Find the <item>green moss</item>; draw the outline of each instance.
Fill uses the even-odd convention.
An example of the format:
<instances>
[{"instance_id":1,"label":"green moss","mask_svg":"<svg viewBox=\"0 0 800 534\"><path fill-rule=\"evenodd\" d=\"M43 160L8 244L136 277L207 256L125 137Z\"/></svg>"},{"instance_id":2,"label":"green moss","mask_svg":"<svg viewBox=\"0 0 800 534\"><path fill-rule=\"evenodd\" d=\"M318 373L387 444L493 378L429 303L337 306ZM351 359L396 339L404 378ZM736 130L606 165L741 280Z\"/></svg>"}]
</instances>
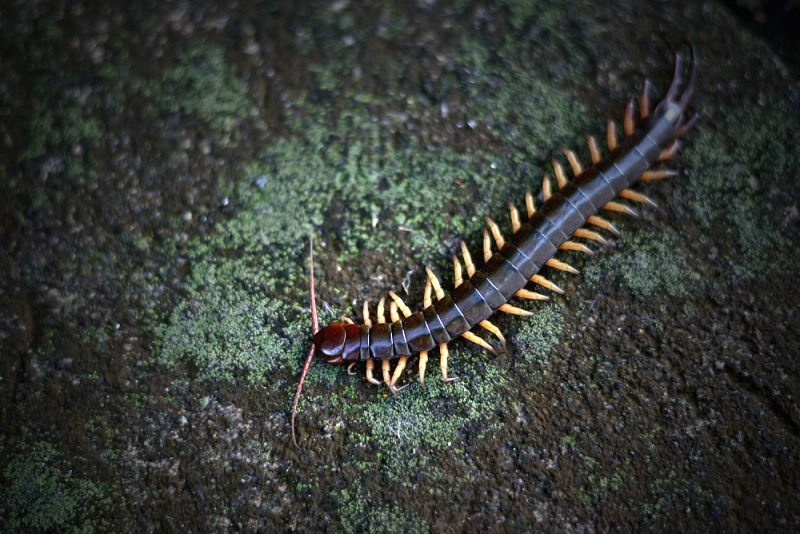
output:
<instances>
[{"instance_id":1,"label":"green moss","mask_svg":"<svg viewBox=\"0 0 800 534\"><path fill-rule=\"evenodd\" d=\"M24 52L37 59L26 83L27 93L28 116L24 118L27 140L18 157L20 161L51 156L50 165L52 174L64 173L68 180L84 185L94 178L90 151L101 139L103 128L97 117L102 115L104 105L102 101L103 86L88 76L78 73L74 66L63 60L63 31L51 21L45 20L32 30L40 38ZM43 206L61 199L61 191L41 192L42 198L34 199L34 205Z\"/></svg>"},{"instance_id":2,"label":"green moss","mask_svg":"<svg viewBox=\"0 0 800 534\"><path fill-rule=\"evenodd\" d=\"M786 195L786 191L797 191L800 181L796 170L800 165L800 135L795 122L786 118L800 115L796 105L780 99L761 105L756 104L739 106L737 111L722 117L714 129L698 127L684 156L690 170L689 193L689 205L695 217L704 228L714 228L732 235L734 245L728 253L734 280L748 280L784 269L786 254L782 253L788 244L777 222L783 220L784 214L769 213L769 207L777 204L770 199Z\"/></svg>"},{"instance_id":3,"label":"green moss","mask_svg":"<svg viewBox=\"0 0 800 534\"><path fill-rule=\"evenodd\" d=\"M251 383L262 383L268 373L299 359L299 353L292 350L288 339L306 340L305 332L299 334L286 318L290 311L290 307L264 294L263 289L274 284L268 273L232 260L216 264L208 260L192 273L192 293L172 311L169 322L157 331L160 342L158 357L160 362L172 368L178 363L188 364L196 378L202 381L210 380L229 381L239 378Z\"/></svg>"},{"instance_id":4,"label":"green moss","mask_svg":"<svg viewBox=\"0 0 800 534\"><path fill-rule=\"evenodd\" d=\"M429 532L430 528L422 518L397 504L385 504L377 503L368 492L362 489L360 483L356 482L352 487L338 492L335 496L339 504L341 527L345 532L406 533L420 534Z\"/></svg>"},{"instance_id":5,"label":"green moss","mask_svg":"<svg viewBox=\"0 0 800 534\"><path fill-rule=\"evenodd\" d=\"M29 530L42 531L70 530L82 532L91 532L98 528L106 530L105 514L111 506L111 501L102 485L77 477L65 468L62 456L51 443L40 441L13 456L3 471L4 481L0 506L0 515L5 518L5 528L9 531Z\"/></svg>"},{"instance_id":6,"label":"green moss","mask_svg":"<svg viewBox=\"0 0 800 534\"><path fill-rule=\"evenodd\" d=\"M549 371L549 360L552 350L559 344L565 325L563 314L557 302L549 302L545 305L537 308L535 316L521 322L513 341L518 348L522 364L521 370L535 382L539 383L545 379Z\"/></svg>"},{"instance_id":7,"label":"green moss","mask_svg":"<svg viewBox=\"0 0 800 534\"><path fill-rule=\"evenodd\" d=\"M544 62L538 63L512 36L495 52L485 41L465 36L460 42L458 59L461 67L472 75L475 83L468 85L468 102L470 117L478 124L484 123L499 141L508 146L513 167L539 165L535 170L534 178L539 181L544 171L550 172L548 155L560 146L577 146L584 143L578 134L588 128L587 111L580 103L568 97L562 84L565 80L543 70ZM508 76L509 69L514 72L513 78ZM576 66L580 56L576 51Z\"/></svg>"},{"instance_id":8,"label":"green moss","mask_svg":"<svg viewBox=\"0 0 800 534\"><path fill-rule=\"evenodd\" d=\"M400 395L387 397L354 410L352 416L370 429L370 441L377 443L381 450L390 451L393 456L395 449L442 450L457 448L461 440L460 433L468 427L479 434L491 431L498 424L494 415L496 405L501 402L500 388L508 382L503 372L494 366L460 361L463 356L457 349L451 352L449 362L449 376L465 375L459 380L448 383L441 382L436 354L431 355L425 388L417 384L412 384ZM447 413L447 417L440 416L442 412Z\"/></svg>"},{"instance_id":9,"label":"green moss","mask_svg":"<svg viewBox=\"0 0 800 534\"><path fill-rule=\"evenodd\" d=\"M648 485L648 495L638 496L640 499L635 506L649 523L657 525L670 525L677 513L683 514L687 511L703 516L703 510L707 514L712 514L724 516L724 511L730 507L727 496L701 487L690 481L682 479L675 470L663 470Z\"/></svg>"},{"instance_id":10,"label":"green moss","mask_svg":"<svg viewBox=\"0 0 800 534\"><path fill-rule=\"evenodd\" d=\"M596 459L588 456L582 456L587 475L588 483L581 486L579 494L579 497L585 505L595 504L596 505L601 504L609 500L611 494L615 494L619 493L623 490L627 475L621 471L617 471L609 475L602 474L603 468Z\"/></svg>"},{"instance_id":11,"label":"green moss","mask_svg":"<svg viewBox=\"0 0 800 534\"><path fill-rule=\"evenodd\" d=\"M232 132L241 125L243 119L259 117L259 111L248 96L245 85L238 77L231 63L226 60L223 48L213 44L198 44L178 57L176 65L165 72L161 80L151 85L147 90L160 114L182 113L196 117L218 132Z\"/></svg>"},{"instance_id":12,"label":"green moss","mask_svg":"<svg viewBox=\"0 0 800 534\"><path fill-rule=\"evenodd\" d=\"M681 298L688 297L700 281L700 275L691 269L686 254L682 251L683 242L675 232L665 229L654 233L640 232L633 236L624 236L620 242L620 248L612 254L603 255L598 261L588 264L582 272L591 289L600 290L610 283L622 284L640 297L647 297L658 293Z\"/></svg>"},{"instance_id":13,"label":"green moss","mask_svg":"<svg viewBox=\"0 0 800 534\"><path fill-rule=\"evenodd\" d=\"M505 373L490 363L476 363L465 361L458 350L452 350L449 368L451 377L461 375L460 380L445 384L440 380L436 356L432 355L428 368L425 389L415 382L396 396L382 396L374 402L358 405L343 403L344 415L352 421L355 429L364 428L366 433L356 430L351 433L353 441L362 441L374 448L383 473L390 481L410 487L415 483L414 474L424 470L426 478L446 480L449 476L432 460L442 453L462 450L466 436L484 436L498 428L497 409L503 403L502 389L508 382ZM370 473L374 466L364 472Z\"/></svg>"},{"instance_id":14,"label":"green moss","mask_svg":"<svg viewBox=\"0 0 800 534\"><path fill-rule=\"evenodd\" d=\"M45 84L50 94L42 95L34 101L38 104L32 109L32 117L28 126L30 141L20 157L26 159L40 157L53 150L60 151L66 155L71 153L74 146L81 144L91 146L99 140L101 133L100 122L77 99L77 95ZM76 169L83 167L74 161L78 168L66 167L72 175L76 175ZM73 158L69 158L71 165Z\"/></svg>"}]
</instances>

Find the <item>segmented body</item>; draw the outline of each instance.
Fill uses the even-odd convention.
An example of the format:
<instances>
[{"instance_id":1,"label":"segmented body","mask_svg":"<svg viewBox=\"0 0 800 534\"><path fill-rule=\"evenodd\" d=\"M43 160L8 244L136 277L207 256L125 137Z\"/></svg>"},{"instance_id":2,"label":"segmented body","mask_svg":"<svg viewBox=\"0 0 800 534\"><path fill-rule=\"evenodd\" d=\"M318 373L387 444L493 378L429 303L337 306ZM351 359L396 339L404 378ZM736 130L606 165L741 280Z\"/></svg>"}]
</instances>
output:
<instances>
[{"instance_id":1,"label":"segmented body","mask_svg":"<svg viewBox=\"0 0 800 534\"><path fill-rule=\"evenodd\" d=\"M528 219L522 223L515 208L511 208L513 235L506 242L495 223L489 220L489 227L499 250L492 253L488 231L484 233L484 264L478 271L462 242L462 252L469 279L462 279L460 261L454 256L456 286L451 295L446 295L429 269L424 308L413 314L396 294L391 293L391 323L385 323L383 301L378 305L378 324L372 324L366 302L364 308L364 324L335 322L316 332L295 400L295 407L305 373L316 348L321 350L327 361L334 364L367 361L367 379L374 383L381 383L372 376L375 360L382 360L384 382L394 393L398 378L409 356L419 354L420 381L423 381L428 352L438 346L440 350L442 377L447 380L447 343L460 336L491 350L491 346L471 331L479 324L504 340L499 330L487 319L497 311L527 315L531 313L508 304L514 296L531 299L548 298L524 289L528 282L535 282L558 292L562 291L538 274L545 265L578 273L575 269L552 257L560 250L578 250L591 253L588 248L571 240L574 236L606 242L599 234L582 228L589 224L617 233L611 224L596 215L602 209L634 214L628 207L613 201L617 196L654 205L648 198L629 189L636 181L664 178L676 174L671 171L649 169L657 161L667 159L675 153L678 139L690 129L698 117L688 109L696 78L696 62L693 52L687 81L683 80L684 65L680 54L675 55L675 73L667 93L651 115L649 111L648 92L649 85L645 80L640 103L640 125L634 126L634 101L629 102L624 121L625 139L617 145L614 123L609 120L608 135L609 156L602 158L593 137L588 139L593 164L584 170L573 152L565 150L575 176L570 182L560 165L553 160L559 191L552 193L548 177L543 183L544 204L536 211L530 193L526 198ZM399 359L399 363L390 378L389 360ZM431 302L431 288L435 289L438 302ZM406 317L399 318L398 307ZM312 309L313 305L313 276L312 272ZM316 331L316 315L314 310L314 327Z\"/></svg>"}]
</instances>

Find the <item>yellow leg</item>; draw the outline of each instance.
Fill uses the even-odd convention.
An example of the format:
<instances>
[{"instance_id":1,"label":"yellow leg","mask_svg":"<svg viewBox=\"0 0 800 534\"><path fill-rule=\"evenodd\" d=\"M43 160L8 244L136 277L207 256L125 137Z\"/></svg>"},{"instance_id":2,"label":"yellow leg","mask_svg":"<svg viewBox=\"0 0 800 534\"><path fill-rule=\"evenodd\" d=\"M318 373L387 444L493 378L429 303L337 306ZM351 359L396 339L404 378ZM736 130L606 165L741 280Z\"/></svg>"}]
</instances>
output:
<instances>
[{"instance_id":1,"label":"yellow leg","mask_svg":"<svg viewBox=\"0 0 800 534\"><path fill-rule=\"evenodd\" d=\"M363 307L362 311L364 324L371 327L372 326L372 322L369 313L369 307L368 302L366 299L363 304Z\"/></svg>"},{"instance_id":2,"label":"yellow leg","mask_svg":"<svg viewBox=\"0 0 800 534\"><path fill-rule=\"evenodd\" d=\"M476 269L465 243L461 240L461 248L462 254L467 272L467 274L470 278L474 274Z\"/></svg>"},{"instance_id":3,"label":"yellow leg","mask_svg":"<svg viewBox=\"0 0 800 534\"><path fill-rule=\"evenodd\" d=\"M589 255L594 255L593 251L583 244L568 240L563 243L559 246L559 250L568 250L581 252L585 253Z\"/></svg>"},{"instance_id":4,"label":"yellow leg","mask_svg":"<svg viewBox=\"0 0 800 534\"><path fill-rule=\"evenodd\" d=\"M548 176L546 174L542 181L542 192L543 198L545 202L552 196L552 185Z\"/></svg>"},{"instance_id":5,"label":"yellow leg","mask_svg":"<svg viewBox=\"0 0 800 534\"><path fill-rule=\"evenodd\" d=\"M401 298L393 291L390 291L389 294L393 300L392 304L390 308L390 313L393 309L392 318L393 323L401 319L397 315L397 309L398 307L405 317L409 317L411 315L411 311Z\"/></svg>"},{"instance_id":6,"label":"yellow leg","mask_svg":"<svg viewBox=\"0 0 800 534\"><path fill-rule=\"evenodd\" d=\"M609 119L607 123L607 143L609 150L613 151L617 146L617 140L616 125L613 121Z\"/></svg>"},{"instance_id":7,"label":"yellow leg","mask_svg":"<svg viewBox=\"0 0 800 534\"><path fill-rule=\"evenodd\" d=\"M470 341L478 345L492 353L496 354L495 349L484 340L476 335L472 331L467 331L460 335L469 341Z\"/></svg>"},{"instance_id":8,"label":"yellow leg","mask_svg":"<svg viewBox=\"0 0 800 534\"><path fill-rule=\"evenodd\" d=\"M489 232L484 228L483 235L483 244L484 262L488 262L492 256L491 245L491 241L489 236Z\"/></svg>"},{"instance_id":9,"label":"yellow leg","mask_svg":"<svg viewBox=\"0 0 800 534\"><path fill-rule=\"evenodd\" d=\"M485 220L486 220L493 237L498 248L498 249L502 249L505 243L504 239L497 224L493 220L486 216Z\"/></svg>"},{"instance_id":10,"label":"yellow leg","mask_svg":"<svg viewBox=\"0 0 800 534\"><path fill-rule=\"evenodd\" d=\"M554 258L550 258L545 264L550 267L574 274L579 274L578 270L568 264Z\"/></svg>"},{"instance_id":11,"label":"yellow leg","mask_svg":"<svg viewBox=\"0 0 800 534\"><path fill-rule=\"evenodd\" d=\"M587 141L593 165L599 163L602 159L597 141L593 136L589 135L587 137Z\"/></svg>"},{"instance_id":12,"label":"yellow leg","mask_svg":"<svg viewBox=\"0 0 800 534\"><path fill-rule=\"evenodd\" d=\"M563 188L568 182L563 166L554 158L551 159L559 189Z\"/></svg>"},{"instance_id":13,"label":"yellow leg","mask_svg":"<svg viewBox=\"0 0 800 534\"><path fill-rule=\"evenodd\" d=\"M429 351L423 351L420 353L419 368L419 378L420 384L424 385L424 380L428 359L428 355Z\"/></svg>"},{"instance_id":14,"label":"yellow leg","mask_svg":"<svg viewBox=\"0 0 800 534\"><path fill-rule=\"evenodd\" d=\"M514 306L509 304L504 304L497 308L498 311L500 311L511 314L523 316L533 316L534 313Z\"/></svg>"},{"instance_id":15,"label":"yellow leg","mask_svg":"<svg viewBox=\"0 0 800 534\"><path fill-rule=\"evenodd\" d=\"M369 359L366 363L366 379L371 383L379 386L382 382L374 378L374 359Z\"/></svg>"},{"instance_id":16,"label":"yellow leg","mask_svg":"<svg viewBox=\"0 0 800 534\"><path fill-rule=\"evenodd\" d=\"M537 274L532 276L529 280L542 286L550 290L560 294L564 294L564 290L560 288L556 285L540 275Z\"/></svg>"},{"instance_id":17,"label":"yellow leg","mask_svg":"<svg viewBox=\"0 0 800 534\"><path fill-rule=\"evenodd\" d=\"M461 264L456 255L453 255L452 257L454 265L454 287L458 287L463 283L463 279L462 270Z\"/></svg>"},{"instance_id":18,"label":"yellow leg","mask_svg":"<svg viewBox=\"0 0 800 534\"><path fill-rule=\"evenodd\" d=\"M618 237L620 234L619 230L615 227L608 221L598 216L594 215L587 218L587 223L604 229L609 231Z\"/></svg>"},{"instance_id":19,"label":"yellow leg","mask_svg":"<svg viewBox=\"0 0 800 534\"><path fill-rule=\"evenodd\" d=\"M642 91L640 101L640 118L643 120L649 116L650 112L649 94L650 88L650 81L646 78L643 83Z\"/></svg>"},{"instance_id":20,"label":"yellow leg","mask_svg":"<svg viewBox=\"0 0 800 534\"><path fill-rule=\"evenodd\" d=\"M530 191L526 191L525 200L527 213L529 218L535 214L535 205L532 193Z\"/></svg>"},{"instance_id":21,"label":"yellow leg","mask_svg":"<svg viewBox=\"0 0 800 534\"><path fill-rule=\"evenodd\" d=\"M435 294L436 294L437 300L441 300L446 296L437 278L430 268L426 266L425 268L428 278L428 282L431 284ZM425 308L426 307L430 306L433 302L429 302L425 304Z\"/></svg>"},{"instance_id":22,"label":"yellow leg","mask_svg":"<svg viewBox=\"0 0 800 534\"><path fill-rule=\"evenodd\" d=\"M390 390L395 394L402 389L408 385L408 384L398 389L395 385L405 367L408 360L408 356L403 356L399 358L399 359L394 372L389 383L387 384Z\"/></svg>"},{"instance_id":23,"label":"yellow leg","mask_svg":"<svg viewBox=\"0 0 800 534\"><path fill-rule=\"evenodd\" d=\"M627 206L623 204L613 201L607 203L601 208L609 211L613 211L625 214L633 217L638 218L638 214L633 210Z\"/></svg>"},{"instance_id":24,"label":"yellow leg","mask_svg":"<svg viewBox=\"0 0 800 534\"><path fill-rule=\"evenodd\" d=\"M632 134L635 128L634 117L635 103L635 99L631 98L626 108L624 119L624 130L626 135L629 136Z\"/></svg>"},{"instance_id":25,"label":"yellow leg","mask_svg":"<svg viewBox=\"0 0 800 534\"><path fill-rule=\"evenodd\" d=\"M374 359L370 359L366 361L366 378L368 382L379 386L382 382L374 378ZM384 310L385 302L385 297L382 297L378 304L377 313L377 322L381 324L385 322ZM365 300L363 312L365 325L372 326L372 322L368 313L368 304Z\"/></svg>"},{"instance_id":26,"label":"yellow leg","mask_svg":"<svg viewBox=\"0 0 800 534\"><path fill-rule=\"evenodd\" d=\"M526 299L535 300L549 300L549 297L523 288L516 292L515 296Z\"/></svg>"},{"instance_id":27,"label":"yellow leg","mask_svg":"<svg viewBox=\"0 0 800 534\"><path fill-rule=\"evenodd\" d=\"M583 228L576 230L572 235L579 238L590 239L598 242L605 246L609 246L609 242L599 234L595 232Z\"/></svg>"},{"instance_id":28,"label":"yellow leg","mask_svg":"<svg viewBox=\"0 0 800 534\"><path fill-rule=\"evenodd\" d=\"M679 142L675 139L668 147L663 150L657 159L657 161L664 161L669 159L676 154L679 147Z\"/></svg>"},{"instance_id":29,"label":"yellow leg","mask_svg":"<svg viewBox=\"0 0 800 534\"><path fill-rule=\"evenodd\" d=\"M479 325L493 334L499 339L503 346L506 346L506 340L498 328L494 324L487 320L479 322Z\"/></svg>"},{"instance_id":30,"label":"yellow leg","mask_svg":"<svg viewBox=\"0 0 800 534\"><path fill-rule=\"evenodd\" d=\"M446 343L444 343L439 345L440 353L440 368L442 375L442 381L447 382L458 380L458 377L452 377L448 378L447 368L447 364L449 353L449 351Z\"/></svg>"},{"instance_id":31,"label":"yellow leg","mask_svg":"<svg viewBox=\"0 0 800 534\"><path fill-rule=\"evenodd\" d=\"M649 170L644 172L640 178L641 181L645 181L658 180L679 175L679 172L672 170Z\"/></svg>"},{"instance_id":32,"label":"yellow leg","mask_svg":"<svg viewBox=\"0 0 800 534\"><path fill-rule=\"evenodd\" d=\"M654 208L658 209L658 206L653 200L646 196L630 189L625 189L619 193L619 196L626 199L646 204Z\"/></svg>"},{"instance_id":33,"label":"yellow leg","mask_svg":"<svg viewBox=\"0 0 800 534\"><path fill-rule=\"evenodd\" d=\"M583 168L576 155L574 151L564 148L562 150L569 162L572 168L574 176L578 176L583 172Z\"/></svg>"},{"instance_id":34,"label":"yellow leg","mask_svg":"<svg viewBox=\"0 0 800 534\"><path fill-rule=\"evenodd\" d=\"M510 215L512 224L512 232L516 232L521 226L521 222L519 212L512 202L509 202Z\"/></svg>"},{"instance_id":35,"label":"yellow leg","mask_svg":"<svg viewBox=\"0 0 800 534\"><path fill-rule=\"evenodd\" d=\"M395 384L400 377L402 372L406 367L408 356L401 356L394 371L390 378L389 371L389 360L383 360L384 370L383 374L384 382L390 390L395 394L403 388L397 388ZM411 316L411 311L401 298L393 291L389 291L390 297L393 299L390 305L390 317L393 322L401 320L398 313L398 307L405 317ZM430 289L426 288L426 292L430 293Z\"/></svg>"},{"instance_id":36,"label":"yellow leg","mask_svg":"<svg viewBox=\"0 0 800 534\"><path fill-rule=\"evenodd\" d=\"M383 382L388 386L390 382L390 362L387 358L386 360L382 360L382 370Z\"/></svg>"},{"instance_id":37,"label":"yellow leg","mask_svg":"<svg viewBox=\"0 0 800 534\"><path fill-rule=\"evenodd\" d=\"M378 304L377 313L377 319L379 324L385 324L385 297L382 297Z\"/></svg>"}]
</instances>

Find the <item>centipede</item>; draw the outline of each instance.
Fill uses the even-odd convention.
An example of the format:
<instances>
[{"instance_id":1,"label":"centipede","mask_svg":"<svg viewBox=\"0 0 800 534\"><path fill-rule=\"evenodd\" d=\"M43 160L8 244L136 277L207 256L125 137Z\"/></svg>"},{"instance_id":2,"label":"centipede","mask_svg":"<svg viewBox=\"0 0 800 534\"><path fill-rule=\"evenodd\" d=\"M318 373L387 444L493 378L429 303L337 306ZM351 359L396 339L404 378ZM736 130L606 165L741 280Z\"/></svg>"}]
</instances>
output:
<instances>
[{"instance_id":1,"label":"centipede","mask_svg":"<svg viewBox=\"0 0 800 534\"><path fill-rule=\"evenodd\" d=\"M615 121L608 119L606 131L607 156L603 157L595 136L586 136L591 165L584 166L573 150L561 149L572 170L571 180L555 156L552 160L557 191L548 176L543 177L541 189L542 202L538 209L532 192L528 191L525 196L527 219L523 220L513 203L509 204L513 235L507 240L494 220L486 218L487 226L483 232L483 265L478 269L464 242L460 243L461 260L453 253L454 289L448 295L431 269L427 267L422 310L413 312L396 292L389 291L389 323L385 318L387 298L383 297L377 305L375 322L371 317L367 300L363 306L363 321L360 325L345 317L319 329L315 297L313 266L313 239L309 251L309 286L313 340L300 375L291 413L291 434L296 447L295 420L301 391L315 353L321 352L326 362L333 365L348 364L349 373L357 363L365 362L367 382L377 385L384 384L395 395L402 389L397 384L411 357L418 356L418 380L423 386L430 352L438 347L440 369L443 381L448 382L458 379L448 375L448 344L457 338L463 338L495 354L495 347L474 332L479 327L494 335L503 346L507 342L499 328L489 320L497 311L525 317L534 313L509 303L512 299L545 300L550 296L526 288L532 283L552 293L563 294L563 290L540 273L545 267L574 274L580 273L573 266L554 257L559 251L576 251L592 255L594 251L579 239L608 246L604 231L619 237L620 232L610 221L598 215L602 210L638 217L637 212L617 198L658 208L654 200L630 188L640 181L653 181L676 176L679 172L653 166L670 159L677 153L680 139L697 123L699 115L691 105L697 78L697 59L694 47L690 47L690 60L686 61L680 51L674 53L674 74L666 93L651 112L651 81L644 79L638 103L639 121L635 117L637 104L635 96L628 101L623 118L624 138L619 140ZM381 361L381 380L375 378L375 361ZM393 372L390 363L396 360Z\"/></svg>"}]
</instances>

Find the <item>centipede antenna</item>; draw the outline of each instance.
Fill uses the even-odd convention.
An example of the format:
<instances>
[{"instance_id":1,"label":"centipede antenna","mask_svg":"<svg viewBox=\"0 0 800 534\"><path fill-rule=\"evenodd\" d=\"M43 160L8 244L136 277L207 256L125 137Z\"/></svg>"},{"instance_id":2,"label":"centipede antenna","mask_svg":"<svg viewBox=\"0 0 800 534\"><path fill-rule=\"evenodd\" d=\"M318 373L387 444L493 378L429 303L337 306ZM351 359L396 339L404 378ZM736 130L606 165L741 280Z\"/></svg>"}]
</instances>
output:
<instances>
[{"instance_id":1,"label":"centipede antenna","mask_svg":"<svg viewBox=\"0 0 800 534\"><path fill-rule=\"evenodd\" d=\"M297 408L303 384L309 369L315 352L316 347L313 342L307 356L302 370L293 404L291 416L291 427L293 442L295 446L299 448L296 440L295 427L295 420ZM319 329L318 319L315 300L314 278L313 269L313 234L310 238L309 259L310 297L312 321L312 335L316 333Z\"/></svg>"}]
</instances>

